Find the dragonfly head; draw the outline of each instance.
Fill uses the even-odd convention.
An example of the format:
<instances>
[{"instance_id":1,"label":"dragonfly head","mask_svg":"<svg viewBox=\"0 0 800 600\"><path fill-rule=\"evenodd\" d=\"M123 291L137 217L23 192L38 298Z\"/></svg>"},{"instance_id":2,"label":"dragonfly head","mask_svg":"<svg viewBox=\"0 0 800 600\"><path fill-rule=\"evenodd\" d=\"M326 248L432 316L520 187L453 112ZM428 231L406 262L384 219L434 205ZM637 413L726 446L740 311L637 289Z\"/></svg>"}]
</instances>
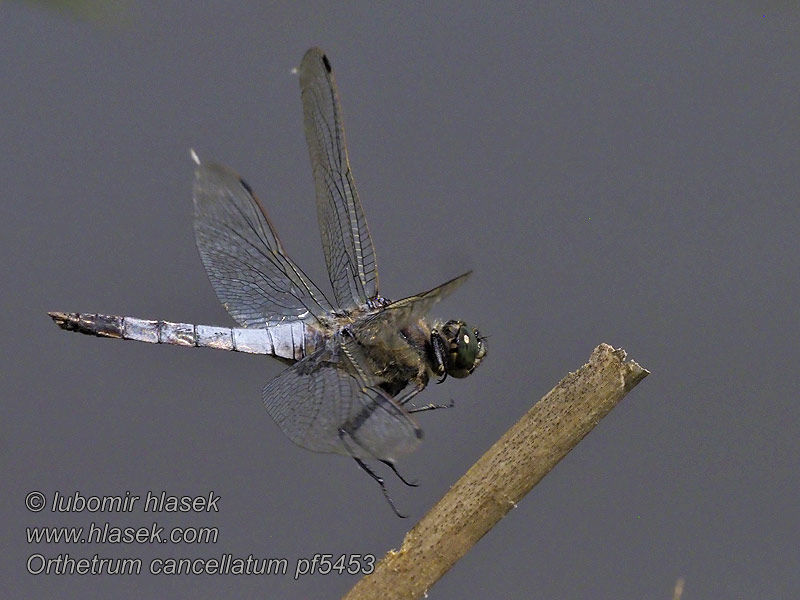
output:
<instances>
[{"instance_id":1,"label":"dragonfly head","mask_svg":"<svg viewBox=\"0 0 800 600\"><path fill-rule=\"evenodd\" d=\"M445 364L447 375L457 378L464 378L471 374L485 355L487 350L485 340L479 333L477 329L468 326L462 321L450 320L442 328L442 335L447 342L448 354L448 359Z\"/></svg>"}]
</instances>

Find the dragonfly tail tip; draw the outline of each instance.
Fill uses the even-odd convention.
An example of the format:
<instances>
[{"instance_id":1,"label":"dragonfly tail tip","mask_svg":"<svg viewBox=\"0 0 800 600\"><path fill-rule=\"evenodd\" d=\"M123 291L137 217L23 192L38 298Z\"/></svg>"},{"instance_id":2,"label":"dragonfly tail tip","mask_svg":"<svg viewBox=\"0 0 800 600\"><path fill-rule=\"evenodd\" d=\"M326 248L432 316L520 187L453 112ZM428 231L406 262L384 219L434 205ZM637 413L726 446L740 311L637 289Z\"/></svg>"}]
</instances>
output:
<instances>
[{"instance_id":1,"label":"dragonfly tail tip","mask_svg":"<svg viewBox=\"0 0 800 600\"><path fill-rule=\"evenodd\" d=\"M67 322L69 317L67 313L52 311L47 313L50 318L58 325L63 328Z\"/></svg>"}]
</instances>

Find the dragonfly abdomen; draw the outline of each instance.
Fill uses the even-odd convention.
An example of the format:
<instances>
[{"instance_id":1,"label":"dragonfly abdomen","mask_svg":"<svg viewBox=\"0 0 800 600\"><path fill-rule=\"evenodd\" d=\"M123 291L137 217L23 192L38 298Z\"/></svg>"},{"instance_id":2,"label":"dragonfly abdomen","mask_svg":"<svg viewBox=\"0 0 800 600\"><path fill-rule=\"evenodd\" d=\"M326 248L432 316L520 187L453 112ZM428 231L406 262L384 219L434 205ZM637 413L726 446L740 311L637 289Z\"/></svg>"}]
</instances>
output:
<instances>
[{"instance_id":1,"label":"dragonfly abdomen","mask_svg":"<svg viewBox=\"0 0 800 600\"><path fill-rule=\"evenodd\" d=\"M310 349L307 338L314 337L314 332L310 331L302 321L283 322L267 328L230 328L155 320L150 320L112 315L76 313L50 312L50 316L63 329L90 335L162 344L169 344L194 347L206 347L230 351L270 355L290 361L302 360Z\"/></svg>"}]
</instances>

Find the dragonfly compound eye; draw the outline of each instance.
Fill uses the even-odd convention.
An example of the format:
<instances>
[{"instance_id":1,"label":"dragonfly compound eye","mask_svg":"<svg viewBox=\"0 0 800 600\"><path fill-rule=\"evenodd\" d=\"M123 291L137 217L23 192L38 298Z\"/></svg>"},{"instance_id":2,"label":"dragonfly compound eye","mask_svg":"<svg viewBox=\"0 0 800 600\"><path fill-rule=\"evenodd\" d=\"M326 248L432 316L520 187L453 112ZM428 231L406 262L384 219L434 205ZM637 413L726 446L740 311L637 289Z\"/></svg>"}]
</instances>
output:
<instances>
[{"instance_id":1,"label":"dragonfly compound eye","mask_svg":"<svg viewBox=\"0 0 800 600\"><path fill-rule=\"evenodd\" d=\"M449 345L449 360L447 370L448 375L457 378L467 377L474 369L485 354L485 346L475 330L460 321L450 321L443 327L443 334Z\"/></svg>"}]
</instances>

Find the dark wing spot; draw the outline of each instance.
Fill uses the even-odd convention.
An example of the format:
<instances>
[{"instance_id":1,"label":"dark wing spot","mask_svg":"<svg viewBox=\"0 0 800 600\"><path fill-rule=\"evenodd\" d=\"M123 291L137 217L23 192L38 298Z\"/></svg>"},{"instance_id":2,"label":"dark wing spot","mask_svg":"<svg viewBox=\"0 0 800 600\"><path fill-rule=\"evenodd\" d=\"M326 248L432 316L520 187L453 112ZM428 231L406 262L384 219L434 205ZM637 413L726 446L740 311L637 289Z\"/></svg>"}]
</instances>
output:
<instances>
[{"instance_id":1,"label":"dark wing spot","mask_svg":"<svg viewBox=\"0 0 800 600\"><path fill-rule=\"evenodd\" d=\"M254 195L253 189L251 187L244 179L240 178L239 180L241 184L251 196Z\"/></svg>"},{"instance_id":2,"label":"dark wing spot","mask_svg":"<svg viewBox=\"0 0 800 600\"><path fill-rule=\"evenodd\" d=\"M332 73L332 69L329 61L326 55L324 53L322 56L322 60L325 67L328 73Z\"/></svg>"}]
</instances>

